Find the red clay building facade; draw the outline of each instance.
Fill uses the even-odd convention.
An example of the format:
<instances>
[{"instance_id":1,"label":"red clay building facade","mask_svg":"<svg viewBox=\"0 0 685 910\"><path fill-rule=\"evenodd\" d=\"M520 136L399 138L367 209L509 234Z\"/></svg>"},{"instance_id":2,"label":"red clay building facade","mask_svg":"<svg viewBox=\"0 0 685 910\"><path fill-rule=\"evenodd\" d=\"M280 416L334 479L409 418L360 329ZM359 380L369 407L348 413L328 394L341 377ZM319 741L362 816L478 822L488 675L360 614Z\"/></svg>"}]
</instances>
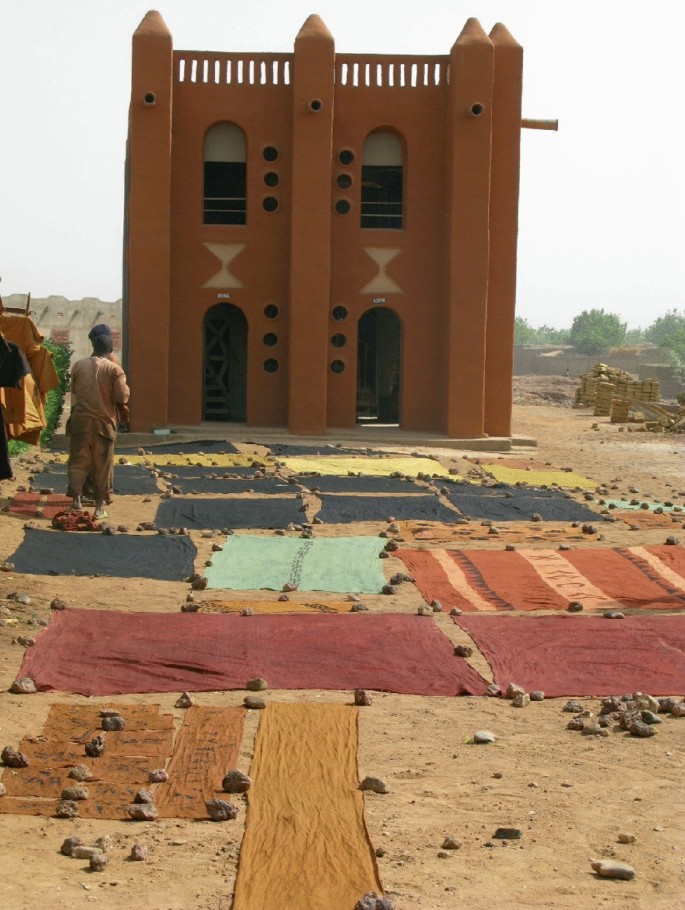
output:
<instances>
[{"instance_id":1,"label":"red clay building facade","mask_svg":"<svg viewBox=\"0 0 685 910\"><path fill-rule=\"evenodd\" d=\"M126 188L125 273L125 362L133 393L131 412L133 430L216 421L285 428L299 435L321 435L368 420L399 424L401 429L464 438L510 436L521 115L522 49L500 23L488 34L471 18L447 56L380 56L336 54L333 38L317 15L310 16L296 37L293 54L178 52L160 14L149 12L134 35Z\"/></svg>"}]
</instances>

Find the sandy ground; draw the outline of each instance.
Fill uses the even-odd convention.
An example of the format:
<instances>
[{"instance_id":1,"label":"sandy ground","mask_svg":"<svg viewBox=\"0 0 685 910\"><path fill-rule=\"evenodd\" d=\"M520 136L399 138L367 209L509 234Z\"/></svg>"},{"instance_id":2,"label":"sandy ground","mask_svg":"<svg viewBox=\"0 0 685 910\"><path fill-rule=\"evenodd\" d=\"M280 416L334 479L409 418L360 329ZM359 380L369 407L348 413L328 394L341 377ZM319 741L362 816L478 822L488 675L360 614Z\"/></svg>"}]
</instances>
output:
<instances>
[{"instance_id":1,"label":"sandy ground","mask_svg":"<svg viewBox=\"0 0 685 910\"><path fill-rule=\"evenodd\" d=\"M483 698L428 698L376 693L373 705L360 711L359 774L380 776L388 784L388 795L365 794L366 818L384 889L396 907L492 909L560 908L685 908L685 719L662 724L658 735L646 740L617 734L601 740L567 731L562 699L550 699L518 711L506 700ZM245 811L228 824L169 820L139 823L0 816L0 903L7 910L77 907L228 910L231 906ZM619 495L662 498L685 503L685 437L621 431L604 419L556 405L515 405L514 432L538 439L538 449L522 448L492 459L531 458L617 485ZM17 745L23 735L40 735L50 703L84 703L84 698L55 693L20 696L7 692L19 669L24 648L15 642L17 635L36 635L50 614L50 601L59 596L72 607L177 612L189 586L183 582L30 576L0 573L0 746ZM107 833L114 839L106 871L91 874L86 862L59 855L62 839L76 833L88 843ZM109 510L111 522L134 528L140 520L152 520L159 500L118 497ZM606 545L662 543L667 534L685 535L681 527L634 532L605 523L601 529ZM371 610L414 612L423 601L413 585L404 584L395 596L364 597ZM591 871L591 859L613 858L635 866L637 876L630 882L600 879ZM0 561L8 558L21 540L24 520L2 512L0 516ZM351 692L268 691L269 700L350 702ZM145 695L93 700L155 703L182 723L182 711L173 707L177 695ZM248 772L260 713L248 712L239 767ZM196 703L204 705L241 705L246 692L198 693ZM17 479L0 485L2 503L27 478L31 463L16 464ZM444 613L433 619L454 642L470 642ZM493 746L479 747L468 743L473 733L486 727L498 736ZM444 465L464 467L467 453L441 450L435 452ZM521 828L520 841L496 841L491 837L499 826ZM127 860L132 844L147 843L151 857L142 864ZM194 532L200 572L211 543ZM476 651L470 662L490 680L488 665ZM351 533L352 529L318 527L317 536ZM12 592L28 594L32 603L24 606L6 598ZM379 533L382 523L355 526L354 533ZM459 850L441 849L448 834L463 842ZM384 565L388 576L404 566L392 557ZM635 843L619 843L621 833L635 834ZM497 539L472 545L502 548ZM598 700L584 699L595 710Z\"/></svg>"}]
</instances>

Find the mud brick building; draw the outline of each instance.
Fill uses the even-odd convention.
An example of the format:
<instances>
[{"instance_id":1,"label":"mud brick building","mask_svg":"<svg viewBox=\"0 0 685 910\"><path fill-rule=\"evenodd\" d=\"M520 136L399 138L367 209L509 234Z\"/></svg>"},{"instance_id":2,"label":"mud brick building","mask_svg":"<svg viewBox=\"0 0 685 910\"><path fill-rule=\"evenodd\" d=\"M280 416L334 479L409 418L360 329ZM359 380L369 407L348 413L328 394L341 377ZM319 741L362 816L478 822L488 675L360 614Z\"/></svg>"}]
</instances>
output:
<instances>
[{"instance_id":1,"label":"mud brick building","mask_svg":"<svg viewBox=\"0 0 685 910\"><path fill-rule=\"evenodd\" d=\"M252 426L283 427L300 435L321 435L365 421L399 424L401 429L464 438L510 435L520 144L521 118L522 49L502 24L496 24L488 36L476 19L469 19L447 56L385 56L337 54L331 34L318 16L310 15L294 41L294 53L222 53L176 50L160 13L149 12L134 34L129 136L127 150L124 312L124 358L133 392L132 429L236 421Z\"/></svg>"}]
</instances>

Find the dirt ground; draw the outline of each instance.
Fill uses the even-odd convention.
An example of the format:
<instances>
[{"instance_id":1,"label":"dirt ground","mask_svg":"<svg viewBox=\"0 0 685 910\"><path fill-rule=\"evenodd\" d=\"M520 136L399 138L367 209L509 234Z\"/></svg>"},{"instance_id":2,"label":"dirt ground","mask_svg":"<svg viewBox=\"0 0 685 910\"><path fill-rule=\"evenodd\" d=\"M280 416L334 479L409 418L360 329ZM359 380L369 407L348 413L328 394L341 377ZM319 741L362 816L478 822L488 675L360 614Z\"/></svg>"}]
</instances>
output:
<instances>
[{"instance_id":1,"label":"dirt ground","mask_svg":"<svg viewBox=\"0 0 685 910\"><path fill-rule=\"evenodd\" d=\"M365 795L366 822L385 891L397 908L492 910L587 908L673 910L685 907L685 719L661 724L658 735L644 740L622 735L583 737L566 729L565 699L549 699L518 710L502 699L420 697L375 693L373 705L360 711L359 776L381 776L390 793ZM246 816L243 811L230 824L177 820L138 823L0 815L0 903L5 910L62 910L96 904L104 910L229 910ZM522 447L504 455L437 449L433 451L447 467L469 467L464 457L485 461L533 459L617 485L616 495L670 500L685 505L685 437L633 432L567 406L574 384L562 379L550 387L555 394L570 389L568 397L544 397L524 383L517 390L514 433L538 440L538 448ZM16 636L38 634L50 615L50 601L57 596L73 608L176 612L189 589L185 582L37 576L0 572L0 746L17 745L24 735L40 735L51 703L84 703L86 699L61 693L14 695L7 691L18 673L24 650ZM107 833L114 840L105 872L89 872L87 862L60 855L62 839L75 833L89 843ZM608 523L601 527L605 545L663 544L666 534L685 535L682 522L669 530L631 531ZM153 518L159 498L117 497L109 512L111 522L130 526ZM415 613L422 600L413 584L404 584L395 596L363 597L371 611ZM271 701L350 702L351 692L268 690ZM10 557L22 538L24 519L0 513L0 562ZM627 862L637 870L633 881L601 880L592 870L589 861L607 857ZM90 700L158 704L181 724L183 711L173 707L178 694L154 694ZM260 712L247 715L239 768L248 773ZM194 700L201 705L242 705L245 691L197 693ZM16 479L0 484L0 506L23 483L36 463L16 463ZM454 643L470 643L444 612L433 619ZM468 740L479 729L493 730L498 740L490 747L474 746ZM502 826L520 828L523 836L517 841L492 841L495 829ZM149 860L137 864L127 860L132 844L143 842L150 848ZM201 571L212 542L191 532L198 549L197 571ZM479 652L469 660L489 681L493 676ZM379 533L382 523L356 525L353 533ZM390 557L384 568L387 575L404 570L400 561ZM353 532L317 525L317 537ZM441 849L448 834L462 841L460 850ZM13 591L29 595L28 606L6 598ZM619 834L634 834L635 843L619 843ZM503 547L497 539L468 546ZM589 709L597 709L597 699L582 699ZM227 592L226 598L245 599L239 592ZM257 598L274 598L273 592L260 592Z\"/></svg>"}]
</instances>

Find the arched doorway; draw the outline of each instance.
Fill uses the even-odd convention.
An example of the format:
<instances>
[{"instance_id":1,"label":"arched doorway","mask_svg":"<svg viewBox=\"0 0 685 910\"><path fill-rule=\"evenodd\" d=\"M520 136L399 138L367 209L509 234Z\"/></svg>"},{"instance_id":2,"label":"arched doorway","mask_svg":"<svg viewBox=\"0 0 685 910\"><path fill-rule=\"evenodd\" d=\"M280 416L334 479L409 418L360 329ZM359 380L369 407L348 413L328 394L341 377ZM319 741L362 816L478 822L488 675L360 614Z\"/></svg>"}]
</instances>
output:
<instances>
[{"instance_id":1,"label":"arched doorway","mask_svg":"<svg viewBox=\"0 0 685 910\"><path fill-rule=\"evenodd\" d=\"M204 319L203 416L204 421L231 421L246 422L247 366L247 339L248 331L247 320L240 309L230 304L218 304L208 310Z\"/></svg>"},{"instance_id":2,"label":"arched doorway","mask_svg":"<svg viewBox=\"0 0 685 910\"><path fill-rule=\"evenodd\" d=\"M358 323L357 372L357 420L364 423L373 422L395 424L399 423L400 406L401 356L401 323L398 316L391 310L384 306L364 312Z\"/></svg>"}]
</instances>

